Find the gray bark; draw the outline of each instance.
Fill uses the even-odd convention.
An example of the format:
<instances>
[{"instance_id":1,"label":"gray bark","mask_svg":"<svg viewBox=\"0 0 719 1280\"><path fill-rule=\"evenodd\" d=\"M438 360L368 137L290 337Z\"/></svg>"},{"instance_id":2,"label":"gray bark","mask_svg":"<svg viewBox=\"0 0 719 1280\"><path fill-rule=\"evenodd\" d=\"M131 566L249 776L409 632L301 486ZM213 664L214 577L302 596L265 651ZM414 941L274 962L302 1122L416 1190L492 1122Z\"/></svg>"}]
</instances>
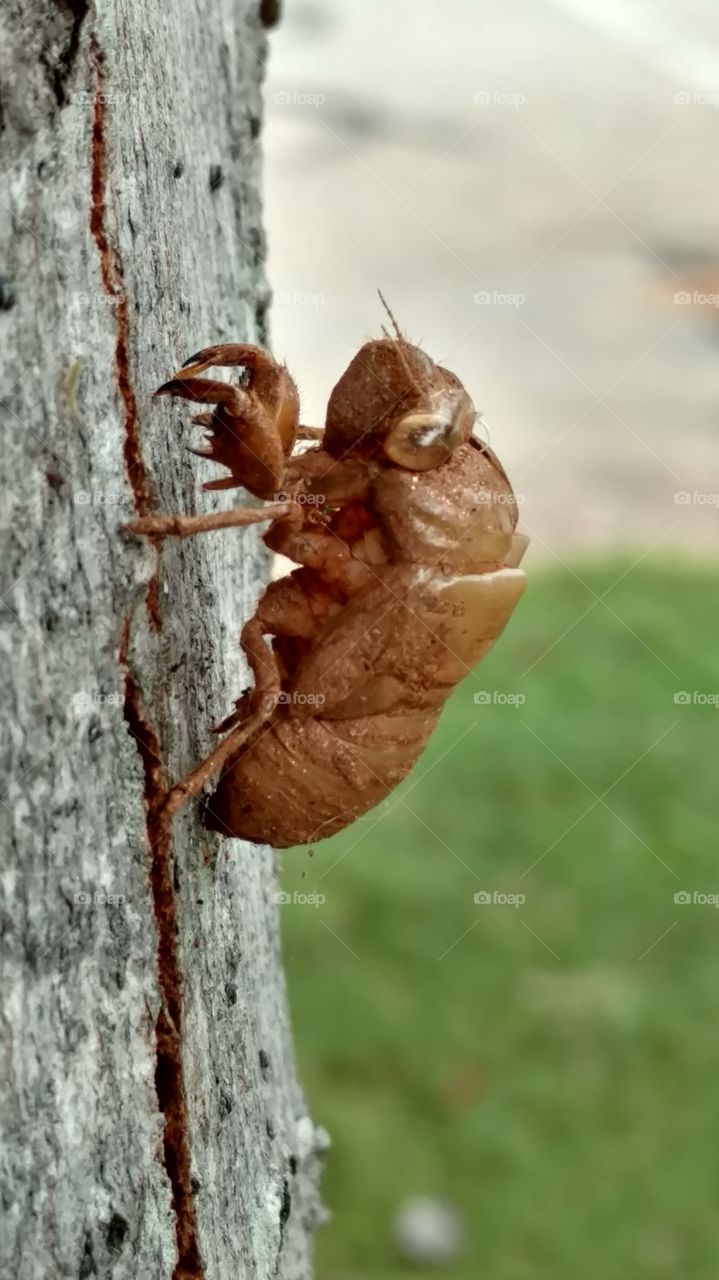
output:
<instances>
[{"instance_id":1,"label":"gray bark","mask_svg":"<svg viewBox=\"0 0 719 1280\"><path fill-rule=\"evenodd\" d=\"M203 833L195 808L176 819L171 842L157 838L157 804L163 785L185 773L211 745L210 729L247 683L237 644L241 621L253 607L267 565L255 531L230 531L156 549L121 539L117 529L134 511L211 509L221 503L197 488L202 465L188 456L189 409L148 397L189 354L209 341L265 341L266 290L258 192L260 83L266 49L257 0L147 4L129 0L89 7L81 0L46 0L1 13L0 384L3 442L0 679L2 702L2 1111L0 1273L28 1280L44 1277L308 1277L312 1231L319 1214L316 1178L325 1136L310 1121L295 1075L279 951L273 853Z\"/></svg>"}]
</instances>

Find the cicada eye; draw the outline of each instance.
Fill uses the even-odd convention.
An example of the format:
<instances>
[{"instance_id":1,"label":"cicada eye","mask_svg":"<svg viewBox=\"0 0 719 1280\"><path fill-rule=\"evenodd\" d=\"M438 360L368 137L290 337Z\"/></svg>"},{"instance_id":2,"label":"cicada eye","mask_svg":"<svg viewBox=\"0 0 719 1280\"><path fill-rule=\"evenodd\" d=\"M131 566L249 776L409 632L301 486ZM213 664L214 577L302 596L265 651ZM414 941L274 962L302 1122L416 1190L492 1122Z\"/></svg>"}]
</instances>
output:
<instances>
[{"instance_id":1,"label":"cicada eye","mask_svg":"<svg viewBox=\"0 0 719 1280\"><path fill-rule=\"evenodd\" d=\"M445 392L435 400L433 407L408 413L401 417L390 430L384 443L385 454L395 463L410 470L427 470L443 464L449 459L457 447L469 438L474 411L467 394L463 391L459 398L453 394L449 396Z\"/></svg>"},{"instance_id":2,"label":"cicada eye","mask_svg":"<svg viewBox=\"0 0 719 1280\"><path fill-rule=\"evenodd\" d=\"M413 470L426 470L440 465L449 459L453 451L453 421L431 413L416 413L407 415L399 421L389 434L384 446L385 452L392 461L405 468Z\"/></svg>"}]
</instances>

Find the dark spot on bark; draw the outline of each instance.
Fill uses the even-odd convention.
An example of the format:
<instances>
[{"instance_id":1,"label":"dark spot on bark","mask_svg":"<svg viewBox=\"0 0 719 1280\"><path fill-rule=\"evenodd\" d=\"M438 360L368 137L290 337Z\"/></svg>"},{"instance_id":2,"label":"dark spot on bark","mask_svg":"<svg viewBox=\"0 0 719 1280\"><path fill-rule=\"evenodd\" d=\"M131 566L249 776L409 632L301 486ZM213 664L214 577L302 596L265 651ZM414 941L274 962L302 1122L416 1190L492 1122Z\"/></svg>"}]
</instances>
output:
<instances>
[{"instance_id":1,"label":"dark spot on bark","mask_svg":"<svg viewBox=\"0 0 719 1280\"><path fill-rule=\"evenodd\" d=\"M89 0L56 0L57 8L72 16L72 23L64 50L52 68L48 68L51 72L51 83L58 106L62 108L67 101L66 84L72 72L79 48L81 28L89 7Z\"/></svg>"},{"instance_id":2,"label":"dark spot on bark","mask_svg":"<svg viewBox=\"0 0 719 1280\"><path fill-rule=\"evenodd\" d=\"M193 1194L197 1194L201 1189L201 1183L199 1179L196 1175L193 1175L190 1180L190 1186Z\"/></svg>"},{"instance_id":3,"label":"dark spot on bark","mask_svg":"<svg viewBox=\"0 0 719 1280\"><path fill-rule=\"evenodd\" d=\"M0 310L5 311L11 310L16 301L16 297L13 285L10 280L0 275Z\"/></svg>"},{"instance_id":4,"label":"dark spot on bark","mask_svg":"<svg viewBox=\"0 0 719 1280\"><path fill-rule=\"evenodd\" d=\"M225 1119L233 1111L232 1102L227 1094L223 1092L219 1097L218 1108L221 1119Z\"/></svg>"},{"instance_id":5,"label":"dark spot on bark","mask_svg":"<svg viewBox=\"0 0 719 1280\"><path fill-rule=\"evenodd\" d=\"M64 477L56 472L48 471L46 474L46 479L50 487L55 491L61 489L65 483Z\"/></svg>"},{"instance_id":6,"label":"dark spot on bark","mask_svg":"<svg viewBox=\"0 0 719 1280\"><path fill-rule=\"evenodd\" d=\"M271 1119L267 1117L265 1126L267 1135L270 1140L274 1140L276 1132L274 1125Z\"/></svg>"},{"instance_id":7,"label":"dark spot on bark","mask_svg":"<svg viewBox=\"0 0 719 1280\"><path fill-rule=\"evenodd\" d=\"M129 1228L127 1220L120 1214L114 1213L108 1222L103 1226L103 1230L108 1251L112 1253L118 1253L121 1249L127 1236Z\"/></svg>"},{"instance_id":8,"label":"dark spot on bark","mask_svg":"<svg viewBox=\"0 0 719 1280\"><path fill-rule=\"evenodd\" d=\"M173 178L178 179L183 176L184 172L184 163L179 160L175 164L173 170Z\"/></svg>"},{"instance_id":9,"label":"dark spot on bark","mask_svg":"<svg viewBox=\"0 0 719 1280\"><path fill-rule=\"evenodd\" d=\"M255 304L254 314L257 340L260 345L265 346L268 344L269 334L267 317L269 306L269 298L263 298L257 300Z\"/></svg>"},{"instance_id":10,"label":"dark spot on bark","mask_svg":"<svg viewBox=\"0 0 719 1280\"><path fill-rule=\"evenodd\" d=\"M86 1231L85 1235L83 1253L78 1272L78 1280L87 1280L88 1277L97 1275L97 1271L93 1252L92 1241L90 1233Z\"/></svg>"},{"instance_id":11,"label":"dark spot on bark","mask_svg":"<svg viewBox=\"0 0 719 1280\"><path fill-rule=\"evenodd\" d=\"M93 716L89 722L87 732L88 741L92 744L101 739L103 733L101 721L98 716Z\"/></svg>"},{"instance_id":12,"label":"dark spot on bark","mask_svg":"<svg viewBox=\"0 0 719 1280\"><path fill-rule=\"evenodd\" d=\"M225 985L225 993L228 1004L231 1006L235 1005L237 1000L237 989L235 984L228 981Z\"/></svg>"},{"instance_id":13,"label":"dark spot on bark","mask_svg":"<svg viewBox=\"0 0 719 1280\"><path fill-rule=\"evenodd\" d=\"M135 239L137 234L135 225L132 218L131 214L128 212L127 218L128 224L133 240Z\"/></svg>"},{"instance_id":14,"label":"dark spot on bark","mask_svg":"<svg viewBox=\"0 0 719 1280\"><path fill-rule=\"evenodd\" d=\"M252 253L252 262L254 266L260 266L264 262L266 253L266 245L264 236L259 228L252 226L248 232L248 240Z\"/></svg>"},{"instance_id":15,"label":"dark spot on bark","mask_svg":"<svg viewBox=\"0 0 719 1280\"><path fill-rule=\"evenodd\" d=\"M179 867L176 861L173 867L173 886L175 893L179 892L180 886L180 878Z\"/></svg>"},{"instance_id":16,"label":"dark spot on bark","mask_svg":"<svg viewBox=\"0 0 719 1280\"><path fill-rule=\"evenodd\" d=\"M224 184L224 174L221 166L217 164L211 166L209 172L209 187L211 192L218 190Z\"/></svg>"},{"instance_id":17,"label":"dark spot on bark","mask_svg":"<svg viewBox=\"0 0 719 1280\"><path fill-rule=\"evenodd\" d=\"M257 139L260 133L262 124L260 117L253 115L249 119L249 129L252 140Z\"/></svg>"},{"instance_id":18,"label":"dark spot on bark","mask_svg":"<svg viewBox=\"0 0 719 1280\"><path fill-rule=\"evenodd\" d=\"M268 1070L270 1063L268 1055L264 1049L260 1049L258 1057L259 1057L259 1064L262 1071L265 1072Z\"/></svg>"},{"instance_id":19,"label":"dark spot on bark","mask_svg":"<svg viewBox=\"0 0 719 1280\"><path fill-rule=\"evenodd\" d=\"M289 1161L289 1165L290 1171L293 1176L296 1175L298 1168L298 1161L296 1156L290 1154Z\"/></svg>"},{"instance_id":20,"label":"dark spot on bark","mask_svg":"<svg viewBox=\"0 0 719 1280\"><path fill-rule=\"evenodd\" d=\"M282 12L282 7L281 0L260 0L259 14L261 23L265 29L270 29L277 25L280 20Z\"/></svg>"},{"instance_id":21,"label":"dark spot on bark","mask_svg":"<svg viewBox=\"0 0 719 1280\"><path fill-rule=\"evenodd\" d=\"M288 1182L285 1178L283 1182L282 1196L279 1215L279 1221L281 1230L283 1229L290 1215L291 1209L291 1195Z\"/></svg>"}]
</instances>

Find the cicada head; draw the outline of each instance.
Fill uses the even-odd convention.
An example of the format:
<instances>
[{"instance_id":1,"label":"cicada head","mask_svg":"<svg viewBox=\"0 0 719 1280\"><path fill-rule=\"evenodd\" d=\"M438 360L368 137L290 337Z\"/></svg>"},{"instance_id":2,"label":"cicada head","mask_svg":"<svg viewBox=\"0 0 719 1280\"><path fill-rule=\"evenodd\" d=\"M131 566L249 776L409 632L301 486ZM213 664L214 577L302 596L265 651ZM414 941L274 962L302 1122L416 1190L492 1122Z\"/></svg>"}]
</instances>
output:
<instances>
[{"instance_id":1,"label":"cicada head","mask_svg":"<svg viewBox=\"0 0 719 1280\"><path fill-rule=\"evenodd\" d=\"M328 405L323 446L336 457L350 454L395 464L407 470L422 471L439 466L449 460L456 448L470 439L475 415L472 401L456 375L436 364L418 347L412 346L395 327L395 335L368 342L359 351L333 390Z\"/></svg>"}]
</instances>

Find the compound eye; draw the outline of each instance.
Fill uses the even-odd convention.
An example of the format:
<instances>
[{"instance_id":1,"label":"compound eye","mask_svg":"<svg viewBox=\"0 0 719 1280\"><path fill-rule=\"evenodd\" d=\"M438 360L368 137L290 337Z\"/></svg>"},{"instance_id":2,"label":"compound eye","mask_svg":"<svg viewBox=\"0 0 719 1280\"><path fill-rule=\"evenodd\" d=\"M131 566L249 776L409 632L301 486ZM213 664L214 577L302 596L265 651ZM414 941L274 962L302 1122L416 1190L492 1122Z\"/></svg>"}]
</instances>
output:
<instances>
[{"instance_id":1,"label":"compound eye","mask_svg":"<svg viewBox=\"0 0 719 1280\"><path fill-rule=\"evenodd\" d=\"M409 470L426 470L439 466L448 461L454 451L470 437L474 415L474 408L467 394L462 390L460 395L443 393L437 396L433 407L407 413L391 428L384 443L385 454L395 463Z\"/></svg>"},{"instance_id":2,"label":"compound eye","mask_svg":"<svg viewBox=\"0 0 719 1280\"><path fill-rule=\"evenodd\" d=\"M403 417L390 432L384 446L385 452L392 461L406 469L422 471L441 465L449 459L453 451L454 422L434 413L415 413Z\"/></svg>"}]
</instances>

